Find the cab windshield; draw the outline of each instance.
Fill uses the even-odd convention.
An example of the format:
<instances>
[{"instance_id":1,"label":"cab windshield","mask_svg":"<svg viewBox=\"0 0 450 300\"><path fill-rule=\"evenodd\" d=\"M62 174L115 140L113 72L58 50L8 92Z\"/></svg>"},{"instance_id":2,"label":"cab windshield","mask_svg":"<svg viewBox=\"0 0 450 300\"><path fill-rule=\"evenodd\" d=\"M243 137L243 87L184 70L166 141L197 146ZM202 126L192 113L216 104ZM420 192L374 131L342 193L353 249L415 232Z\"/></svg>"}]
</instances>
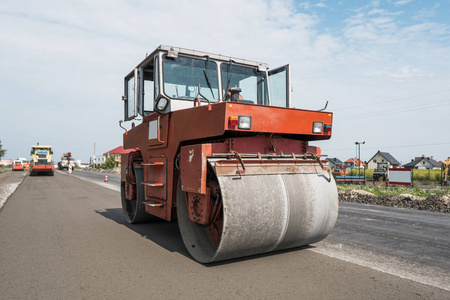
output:
<instances>
[{"instance_id":1,"label":"cab windshield","mask_svg":"<svg viewBox=\"0 0 450 300\"><path fill-rule=\"evenodd\" d=\"M210 102L217 102L219 98L218 79L217 64L213 61L180 56L175 58L170 58L166 56L163 59L163 64L164 92L168 97L180 99L194 100L197 96L201 99L207 98Z\"/></svg>"},{"instance_id":2,"label":"cab windshield","mask_svg":"<svg viewBox=\"0 0 450 300\"><path fill-rule=\"evenodd\" d=\"M36 154L41 155L47 155L48 151L47 149L37 149L36 152Z\"/></svg>"},{"instance_id":3,"label":"cab windshield","mask_svg":"<svg viewBox=\"0 0 450 300\"><path fill-rule=\"evenodd\" d=\"M241 102L253 103L255 104L268 105L267 87L266 82L265 72L259 72L256 67L253 68L249 67L234 65L230 63L225 64L221 64L221 72L223 92L224 96L231 87L239 87L242 91L240 94L242 98Z\"/></svg>"}]
</instances>

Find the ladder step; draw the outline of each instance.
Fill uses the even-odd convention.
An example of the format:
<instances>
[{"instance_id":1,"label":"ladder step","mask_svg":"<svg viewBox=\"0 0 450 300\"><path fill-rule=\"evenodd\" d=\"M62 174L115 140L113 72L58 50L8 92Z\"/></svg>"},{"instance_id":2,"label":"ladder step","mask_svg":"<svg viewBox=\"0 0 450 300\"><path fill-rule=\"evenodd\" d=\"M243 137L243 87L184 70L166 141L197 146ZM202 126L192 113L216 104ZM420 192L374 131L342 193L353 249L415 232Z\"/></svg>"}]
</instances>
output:
<instances>
[{"instance_id":1,"label":"ladder step","mask_svg":"<svg viewBox=\"0 0 450 300\"><path fill-rule=\"evenodd\" d=\"M163 166L164 164L164 162L152 162L150 163L141 163L141 165L150 166Z\"/></svg>"},{"instance_id":2,"label":"ladder step","mask_svg":"<svg viewBox=\"0 0 450 300\"><path fill-rule=\"evenodd\" d=\"M161 207L165 205L162 203L156 203L148 201L143 201L142 204L147 205L153 207Z\"/></svg>"},{"instance_id":3,"label":"ladder step","mask_svg":"<svg viewBox=\"0 0 450 300\"><path fill-rule=\"evenodd\" d=\"M146 185L152 187L162 187L165 185L162 183L146 182L141 182L141 184Z\"/></svg>"}]
</instances>

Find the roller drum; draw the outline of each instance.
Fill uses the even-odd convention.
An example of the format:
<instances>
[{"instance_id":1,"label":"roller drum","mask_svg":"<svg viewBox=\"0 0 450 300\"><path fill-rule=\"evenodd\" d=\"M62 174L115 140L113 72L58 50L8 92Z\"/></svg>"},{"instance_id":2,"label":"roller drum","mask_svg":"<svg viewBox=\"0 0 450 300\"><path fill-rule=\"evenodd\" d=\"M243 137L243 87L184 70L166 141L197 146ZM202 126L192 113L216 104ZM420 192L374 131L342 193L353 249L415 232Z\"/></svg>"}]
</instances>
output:
<instances>
[{"instance_id":1,"label":"roller drum","mask_svg":"<svg viewBox=\"0 0 450 300\"><path fill-rule=\"evenodd\" d=\"M338 198L336 185L332 176L323 171L312 174L274 174L227 176L217 176L221 191L223 207L223 225L222 234L219 245L215 246L211 241L206 228L190 221L187 215L186 201L177 201L179 225L184 242L191 255L199 262L206 263L306 245L320 241L328 235L334 226L337 218L338 210ZM178 199L186 199L179 186L178 191Z\"/></svg>"}]
</instances>

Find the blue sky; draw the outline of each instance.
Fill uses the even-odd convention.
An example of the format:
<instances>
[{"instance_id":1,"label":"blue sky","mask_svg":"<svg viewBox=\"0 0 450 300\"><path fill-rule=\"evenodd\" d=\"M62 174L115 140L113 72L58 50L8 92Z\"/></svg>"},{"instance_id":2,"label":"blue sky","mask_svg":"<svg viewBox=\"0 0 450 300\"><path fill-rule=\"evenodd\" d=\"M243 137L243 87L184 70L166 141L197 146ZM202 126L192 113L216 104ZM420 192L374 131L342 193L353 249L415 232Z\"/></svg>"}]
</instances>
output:
<instances>
[{"instance_id":1,"label":"blue sky","mask_svg":"<svg viewBox=\"0 0 450 300\"><path fill-rule=\"evenodd\" d=\"M366 141L361 148L362 160L368 160L379 150L388 152L404 164L416 156L427 155L442 161L450 156L450 136L448 130L450 102L450 3L446 1L391 0L379 1L274 1L258 0L240 1L172 0L160 1L86 0L82 1L19 0L0 3L0 84L2 88L1 100L0 139L4 148L8 149L6 158L29 157L30 146L38 142L53 145L57 160L62 153L70 151L85 163L92 156L95 142L97 155L121 145L123 131L117 124L123 117L121 97L123 93L123 77L160 43L266 62L273 68L290 62L292 71L293 105L298 108L319 109L329 100L328 110L335 114L332 140L314 144L321 147L324 154L344 160L355 155L355 141Z\"/></svg>"}]
</instances>

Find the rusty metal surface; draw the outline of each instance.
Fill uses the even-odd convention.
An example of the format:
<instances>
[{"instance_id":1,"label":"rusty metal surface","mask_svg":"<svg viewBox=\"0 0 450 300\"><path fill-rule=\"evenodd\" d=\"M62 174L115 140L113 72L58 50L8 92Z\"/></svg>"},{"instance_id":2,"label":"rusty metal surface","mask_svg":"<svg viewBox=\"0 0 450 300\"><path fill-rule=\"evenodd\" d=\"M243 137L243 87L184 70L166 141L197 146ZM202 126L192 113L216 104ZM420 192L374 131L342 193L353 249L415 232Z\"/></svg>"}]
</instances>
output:
<instances>
[{"instance_id":1,"label":"rusty metal surface","mask_svg":"<svg viewBox=\"0 0 450 300\"><path fill-rule=\"evenodd\" d=\"M211 144L199 144L195 145L185 146L181 148L180 165L181 172L181 176L182 190L186 192L191 192L201 194L205 194L206 192L207 159L207 157L211 152Z\"/></svg>"},{"instance_id":2,"label":"rusty metal surface","mask_svg":"<svg viewBox=\"0 0 450 300\"><path fill-rule=\"evenodd\" d=\"M321 139L328 139L330 132L322 135L315 135L311 133L313 121L321 121L330 125L332 117L330 113L244 104L238 103L221 102L208 105L204 105L178 111L162 116L156 113L146 116L142 124L135 126L124 135L124 149L140 149L145 163L149 157L163 156L167 158L167 163L165 167L165 179L163 188L165 195L158 195L158 191L153 191L156 198L165 199L165 208L158 208L146 207L147 212L158 215L162 219L171 220L175 215L173 208L176 202L176 188L179 172L174 166L176 158L180 152L180 147L192 144L204 144L211 143L216 151L224 152L235 151L239 153L243 152L278 153L304 153L308 151L320 154L320 149L308 146L308 140ZM252 129L244 132L240 130L227 130L229 115L252 115ZM186 183L188 191L205 193L204 174L205 167L201 167L201 173L194 176L183 176L193 183ZM153 141L149 141L149 122L159 119L160 132ZM144 176L144 182L157 182L149 177L148 166L144 166L146 170ZM280 138L276 133L288 135L293 139ZM146 194L152 195L151 189L156 187L146 187ZM262 171L251 168L248 172L260 173ZM301 172L298 168L289 172L297 173ZM267 134L275 133L268 139ZM265 132L267 136L259 136ZM184 185L186 180L182 180Z\"/></svg>"},{"instance_id":3,"label":"rusty metal surface","mask_svg":"<svg viewBox=\"0 0 450 300\"><path fill-rule=\"evenodd\" d=\"M207 189L206 195L202 194L194 193L187 193L187 202L189 214L189 219L193 222L204 225L208 223L210 218L209 211L210 213L210 196L209 189Z\"/></svg>"},{"instance_id":4,"label":"rusty metal surface","mask_svg":"<svg viewBox=\"0 0 450 300\"><path fill-rule=\"evenodd\" d=\"M301 162L275 160L242 160L245 167L245 175L272 174L316 174L323 168L315 161L306 160ZM216 173L219 176L231 176L242 173L238 171L243 170L242 163L235 159L221 160L210 158L207 160L214 164Z\"/></svg>"}]
</instances>

